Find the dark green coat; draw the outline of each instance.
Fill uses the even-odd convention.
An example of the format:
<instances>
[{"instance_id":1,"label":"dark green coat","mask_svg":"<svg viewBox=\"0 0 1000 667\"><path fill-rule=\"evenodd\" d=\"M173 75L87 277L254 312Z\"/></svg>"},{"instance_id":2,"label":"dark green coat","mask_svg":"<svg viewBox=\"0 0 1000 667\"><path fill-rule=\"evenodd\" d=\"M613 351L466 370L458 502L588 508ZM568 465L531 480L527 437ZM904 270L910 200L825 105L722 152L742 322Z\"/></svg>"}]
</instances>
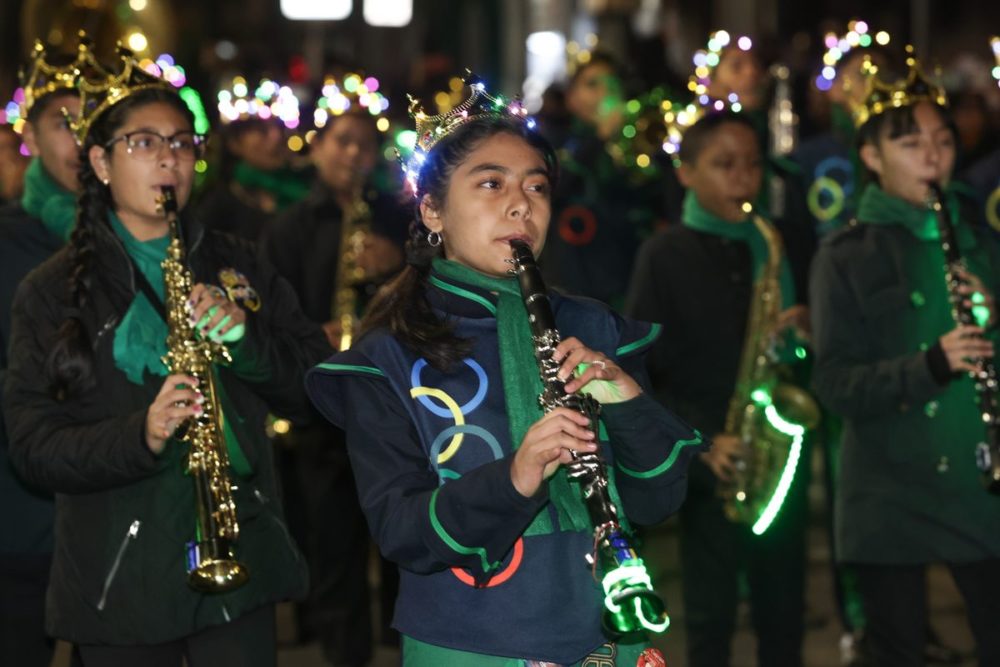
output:
<instances>
[{"instance_id":1,"label":"dark green coat","mask_svg":"<svg viewBox=\"0 0 1000 667\"><path fill-rule=\"evenodd\" d=\"M813 266L811 297L816 363L814 370L814 390L829 409L845 418L836 509L837 556L844 562L914 564L936 561L967 562L1000 557L1000 498L984 491L975 462L974 447L984 437L971 380L963 374L939 385L929 367L927 350L943 335L954 328L943 277L943 253L938 241L921 241L903 226L859 224L832 234L822 246ZM992 242L978 237L974 248L964 251L970 268L995 295L1000 293L1000 259Z\"/></svg>"}]
</instances>

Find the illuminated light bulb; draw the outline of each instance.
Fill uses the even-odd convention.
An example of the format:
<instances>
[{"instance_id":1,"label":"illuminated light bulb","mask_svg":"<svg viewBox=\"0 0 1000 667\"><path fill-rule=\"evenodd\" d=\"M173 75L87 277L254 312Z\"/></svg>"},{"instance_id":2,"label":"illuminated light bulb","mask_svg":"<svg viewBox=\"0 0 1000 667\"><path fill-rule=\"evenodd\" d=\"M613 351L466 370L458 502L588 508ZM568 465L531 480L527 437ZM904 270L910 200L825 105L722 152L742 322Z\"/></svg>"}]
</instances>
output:
<instances>
[{"instance_id":1,"label":"illuminated light bulb","mask_svg":"<svg viewBox=\"0 0 1000 667\"><path fill-rule=\"evenodd\" d=\"M148 43L147 39L143 33L136 31L131 34L127 39L127 42L130 49L135 52L139 52L143 51L148 47Z\"/></svg>"}]
</instances>

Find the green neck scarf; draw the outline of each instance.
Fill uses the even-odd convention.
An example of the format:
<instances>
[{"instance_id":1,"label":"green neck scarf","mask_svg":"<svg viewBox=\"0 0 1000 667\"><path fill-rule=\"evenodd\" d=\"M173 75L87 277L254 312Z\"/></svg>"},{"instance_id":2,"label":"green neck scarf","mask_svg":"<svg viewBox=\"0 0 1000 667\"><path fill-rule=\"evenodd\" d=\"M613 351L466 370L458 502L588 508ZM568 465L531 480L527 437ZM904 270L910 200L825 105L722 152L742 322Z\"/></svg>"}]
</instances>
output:
<instances>
[{"instance_id":1,"label":"green neck scarf","mask_svg":"<svg viewBox=\"0 0 1000 667\"><path fill-rule=\"evenodd\" d=\"M536 361L528 315L523 303L518 282L515 278L496 278L485 275L454 261L434 259L431 281L464 284L494 293L497 297L496 315L503 387L512 446L517 449L529 427L543 416L537 399L543 389ZM549 495L557 511L560 525L563 530L582 531L591 529L589 516L579 491L569 480L564 467L560 467L559 471L548 481ZM548 514L542 511L524 534L545 534L553 531ZM612 498L620 508L620 502L612 484Z\"/></svg>"},{"instance_id":2,"label":"green neck scarf","mask_svg":"<svg viewBox=\"0 0 1000 667\"><path fill-rule=\"evenodd\" d=\"M868 183L860 199L857 216L859 222L866 224L902 226L922 241L939 242L940 238L936 214L927 207L917 206L902 199L888 194L876 183ZM959 203L950 187L946 190L944 204L951 214L951 218L955 223L957 239L960 247L967 248L976 244L971 232L965 225L959 224Z\"/></svg>"},{"instance_id":3,"label":"green neck scarf","mask_svg":"<svg viewBox=\"0 0 1000 667\"><path fill-rule=\"evenodd\" d=\"M265 171L252 166L244 161L236 163L233 174L233 179L242 186L249 189L264 190L275 197L278 210L283 209L305 197L309 191L309 185L294 172L288 169L280 169L272 171Z\"/></svg>"},{"instance_id":4,"label":"green neck scarf","mask_svg":"<svg viewBox=\"0 0 1000 667\"><path fill-rule=\"evenodd\" d=\"M114 333L113 354L116 367L126 374L129 381L141 385L145 371L164 378L168 373L162 358L166 353L167 325L143 293L139 290ZM111 212L109 216L111 228L157 295L163 301L165 288L161 262L165 259L170 235L146 241L138 241L124 225L115 213Z\"/></svg>"},{"instance_id":5,"label":"green neck scarf","mask_svg":"<svg viewBox=\"0 0 1000 667\"><path fill-rule=\"evenodd\" d=\"M76 220L76 195L56 183L44 168L40 158L34 157L25 173L24 190L21 200L21 205L28 214L39 219L49 232L64 241L68 241Z\"/></svg>"},{"instance_id":6,"label":"green neck scarf","mask_svg":"<svg viewBox=\"0 0 1000 667\"><path fill-rule=\"evenodd\" d=\"M759 277L769 258L769 247L764 237L753 222L749 219L736 223L727 221L706 210L698 201L693 191L689 190L686 194L683 205L682 221L684 225L695 230L746 243L750 248L755 280ZM782 254L779 280L782 296L782 306L787 308L795 304L795 288L787 257Z\"/></svg>"}]
</instances>

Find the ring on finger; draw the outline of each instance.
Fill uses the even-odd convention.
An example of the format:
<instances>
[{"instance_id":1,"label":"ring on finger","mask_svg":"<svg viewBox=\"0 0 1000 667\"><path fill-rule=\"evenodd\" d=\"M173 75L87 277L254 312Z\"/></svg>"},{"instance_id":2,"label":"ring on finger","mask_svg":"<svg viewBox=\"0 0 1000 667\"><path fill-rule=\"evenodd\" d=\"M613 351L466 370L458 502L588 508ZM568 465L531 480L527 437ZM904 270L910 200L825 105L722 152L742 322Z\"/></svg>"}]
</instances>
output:
<instances>
[{"instance_id":1,"label":"ring on finger","mask_svg":"<svg viewBox=\"0 0 1000 667\"><path fill-rule=\"evenodd\" d=\"M606 370L607 366L607 364L604 360L598 359L591 362L589 362L593 365L597 366L602 370Z\"/></svg>"},{"instance_id":2,"label":"ring on finger","mask_svg":"<svg viewBox=\"0 0 1000 667\"><path fill-rule=\"evenodd\" d=\"M226 293L219 287L215 285L211 285L208 289L209 293L217 300L223 300L227 298Z\"/></svg>"}]
</instances>

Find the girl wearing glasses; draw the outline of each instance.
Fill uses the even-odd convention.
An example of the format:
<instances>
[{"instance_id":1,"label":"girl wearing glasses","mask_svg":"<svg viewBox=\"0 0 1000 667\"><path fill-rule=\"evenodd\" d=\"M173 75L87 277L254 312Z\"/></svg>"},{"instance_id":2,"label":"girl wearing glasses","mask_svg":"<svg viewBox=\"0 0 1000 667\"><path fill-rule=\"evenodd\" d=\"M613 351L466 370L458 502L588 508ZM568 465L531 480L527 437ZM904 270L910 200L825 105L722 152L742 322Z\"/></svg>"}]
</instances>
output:
<instances>
[{"instance_id":1,"label":"girl wearing glasses","mask_svg":"<svg viewBox=\"0 0 1000 667\"><path fill-rule=\"evenodd\" d=\"M27 277L19 290L13 308L12 356L4 395L11 459L27 480L57 493L56 545L47 610L47 631L78 645L85 665L182 665L269 666L275 664L274 603L306 593L305 564L289 537L278 499L270 447L263 428L268 410L295 420L305 409L302 374L327 349L322 331L302 315L293 291L241 241L205 229L182 210L190 195L201 140L192 132L192 115L169 86L152 84L134 90L79 123L82 146L77 224L68 246ZM156 202L163 186L174 187L181 212L181 231L195 284L188 309L203 335L227 342L234 363L215 369L239 525L235 557L249 569L249 582L225 594L200 594L187 585L186 543L196 540L194 485L185 472L187 447L174 437L186 418L200 413L203 399L193 378L168 374L162 361L168 330L163 315L164 278L161 266L169 240L169 227Z\"/></svg>"}]
</instances>

